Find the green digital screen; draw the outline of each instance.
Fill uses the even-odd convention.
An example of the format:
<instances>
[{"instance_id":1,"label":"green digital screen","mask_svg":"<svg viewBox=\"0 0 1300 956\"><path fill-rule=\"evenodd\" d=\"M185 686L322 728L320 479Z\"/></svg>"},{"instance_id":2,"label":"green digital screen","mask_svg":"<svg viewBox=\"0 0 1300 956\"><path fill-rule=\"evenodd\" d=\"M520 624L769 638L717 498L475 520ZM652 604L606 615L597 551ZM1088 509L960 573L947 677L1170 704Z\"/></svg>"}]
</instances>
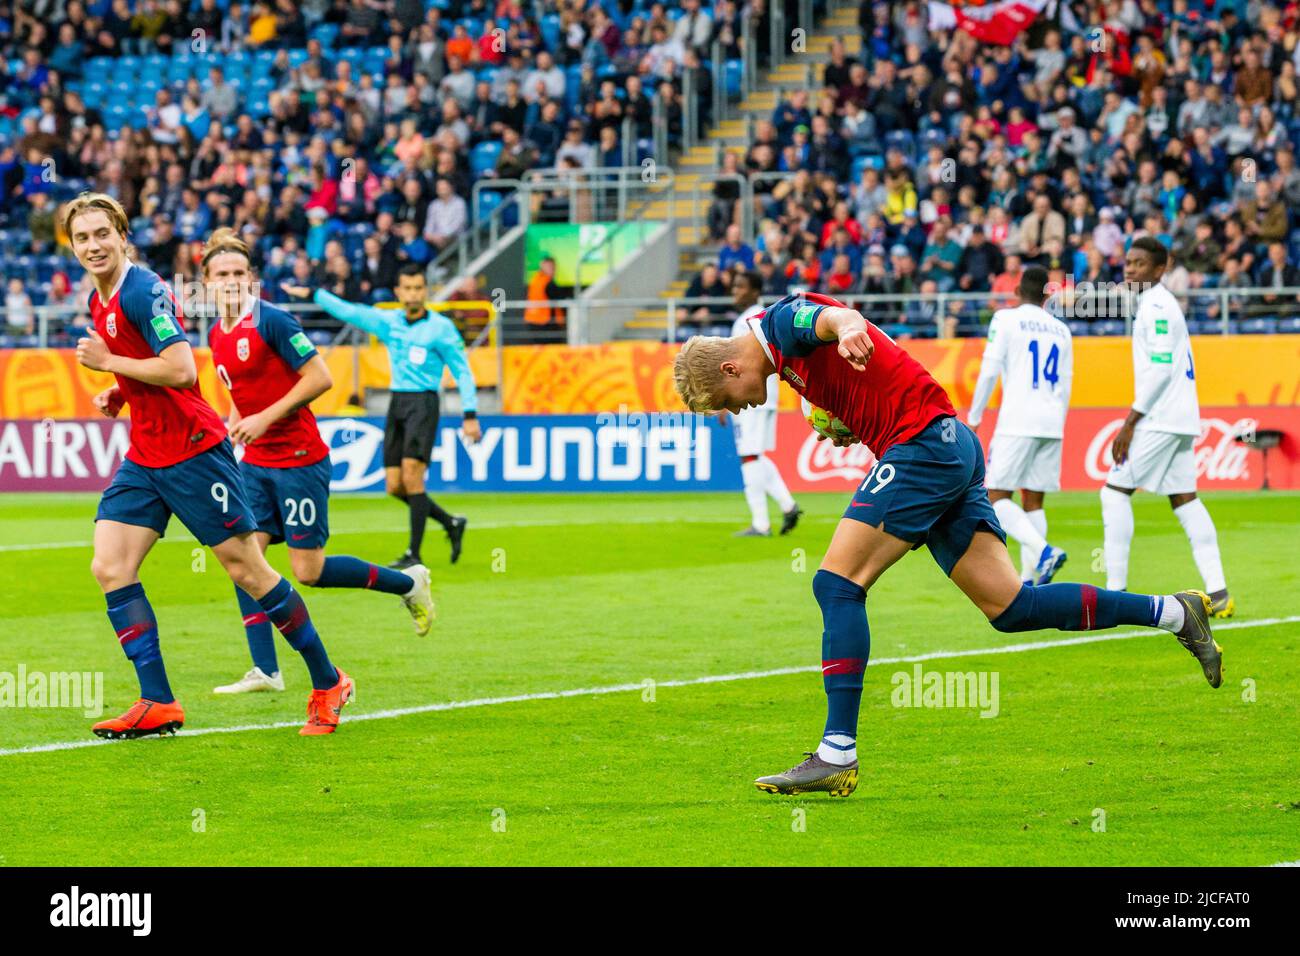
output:
<instances>
[{"instance_id":1,"label":"green digital screen","mask_svg":"<svg viewBox=\"0 0 1300 956\"><path fill-rule=\"evenodd\" d=\"M646 239L661 223L644 221L576 224L564 223L546 223L529 225L525 236L524 283L533 276L543 258L550 255L556 262L556 285L573 287L581 269L581 287L588 288L641 247Z\"/></svg>"}]
</instances>

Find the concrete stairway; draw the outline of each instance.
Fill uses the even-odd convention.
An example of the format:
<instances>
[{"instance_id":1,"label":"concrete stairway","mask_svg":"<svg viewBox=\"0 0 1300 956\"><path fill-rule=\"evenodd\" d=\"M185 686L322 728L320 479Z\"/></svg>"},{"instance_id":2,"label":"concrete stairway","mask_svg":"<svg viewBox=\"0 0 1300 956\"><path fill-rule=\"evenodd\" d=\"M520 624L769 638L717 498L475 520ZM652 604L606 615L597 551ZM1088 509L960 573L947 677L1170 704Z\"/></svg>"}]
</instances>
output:
<instances>
[{"instance_id":1,"label":"concrete stairway","mask_svg":"<svg viewBox=\"0 0 1300 956\"><path fill-rule=\"evenodd\" d=\"M782 92L801 87L815 92L821 85L822 65L829 61L829 51L834 38L841 38L849 56L856 56L862 46L855 5L832 10L807 38L805 52L790 54L786 62L760 76L758 88L738 104L728 104L727 118L710 129L705 141L679 156L673 166L675 175L672 210L678 221L677 233L680 261L679 276L660 293L665 305L641 309L624 326L621 338L664 341L668 333L667 300L683 297L691 280L705 263L716 259L718 245L707 234L707 212L712 196L712 182L701 183L701 174L718 171L723 150L743 153L748 147L748 136L752 122L771 117ZM669 216L669 200L656 199L629 210L629 216L648 220L665 219Z\"/></svg>"}]
</instances>

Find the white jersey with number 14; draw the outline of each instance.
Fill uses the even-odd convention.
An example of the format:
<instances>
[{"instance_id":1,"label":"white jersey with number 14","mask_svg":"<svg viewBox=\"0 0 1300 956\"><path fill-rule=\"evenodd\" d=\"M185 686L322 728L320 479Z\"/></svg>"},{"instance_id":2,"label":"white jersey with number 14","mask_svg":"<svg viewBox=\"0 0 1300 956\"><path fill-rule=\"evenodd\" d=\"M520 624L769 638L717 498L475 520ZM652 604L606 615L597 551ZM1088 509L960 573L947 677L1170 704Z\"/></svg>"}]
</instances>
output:
<instances>
[{"instance_id":1,"label":"white jersey with number 14","mask_svg":"<svg viewBox=\"0 0 1300 956\"><path fill-rule=\"evenodd\" d=\"M982 361L981 377L997 374L1002 378L1002 396L994 436L1062 438L1069 400L1073 369L1072 336L1066 324L1038 306L1027 304L994 312Z\"/></svg>"}]
</instances>

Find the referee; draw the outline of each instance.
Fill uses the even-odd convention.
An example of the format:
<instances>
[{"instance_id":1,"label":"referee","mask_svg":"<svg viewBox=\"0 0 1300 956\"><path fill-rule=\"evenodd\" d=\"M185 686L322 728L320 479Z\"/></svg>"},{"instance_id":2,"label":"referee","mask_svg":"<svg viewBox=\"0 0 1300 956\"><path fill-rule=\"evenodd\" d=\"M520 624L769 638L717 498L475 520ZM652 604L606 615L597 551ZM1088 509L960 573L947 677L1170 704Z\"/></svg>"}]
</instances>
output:
<instances>
[{"instance_id":1,"label":"referee","mask_svg":"<svg viewBox=\"0 0 1300 956\"><path fill-rule=\"evenodd\" d=\"M476 413L476 388L461 335L450 320L426 306L428 291L423 267L413 263L400 267L396 294L402 311L349 303L322 289L315 290L285 284L284 291L298 298L311 298L330 315L379 338L388 349L392 378L392 393L385 429L383 456L387 493L408 504L411 533L406 552L389 566L400 570L422 562L420 550L427 521L431 518L443 526L450 540L452 564L459 559L467 518L449 514L430 498L426 490L426 475L440 415L440 389L444 366L449 367L462 397L464 438L472 444L482 437Z\"/></svg>"}]
</instances>

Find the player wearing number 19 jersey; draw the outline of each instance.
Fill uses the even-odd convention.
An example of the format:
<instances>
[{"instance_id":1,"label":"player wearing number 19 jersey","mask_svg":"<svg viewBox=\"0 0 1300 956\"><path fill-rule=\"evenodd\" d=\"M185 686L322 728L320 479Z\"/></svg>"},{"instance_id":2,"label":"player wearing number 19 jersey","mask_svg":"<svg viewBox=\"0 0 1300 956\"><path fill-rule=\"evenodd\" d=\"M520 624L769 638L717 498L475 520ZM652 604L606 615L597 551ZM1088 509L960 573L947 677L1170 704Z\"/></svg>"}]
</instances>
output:
<instances>
[{"instance_id":1,"label":"player wearing number 19 jersey","mask_svg":"<svg viewBox=\"0 0 1300 956\"><path fill-rule=\"evenodd\" d=\"M100 501L96 521L92 569L104 593L110 620L140 682L140 699L121 716L100 722L91 729L102 738L130 738L176 731L184 722L184 713L169 685L159 645L157 621L139 578L139 568L174 513L202 544L210 547L234 582L257 599L259 608L303 657L314 683L302 735L331 734L337 727L341 707L353 696L353 680L332 664L303 602L291 585L270 567L251 536L254 526L240 474L222 423L199 392L193 354L179 324L171 292L159 277L127 260L127 216L118 202L107 195L86 193L69 203L62 220L77 258L96 284L88 302L95 326L77 345L78 361L89 369L113 373L117 383L96 396L95 405L112 418L127 404L131 411L130 449Z\"/></svg>"},{"instance_id":2,"label":"player wearing number 19 jersey","mask_svg":"<svg viewBox=\"0 0 1300 956\"><path fill-rule=\"evenodd\" d=\"M1047 629L1088 630L1135 624L1170 630L1196 656L1208 681L1217 688L1221 681L1220 650L1209 633L1207 596L1191 590L1168 596L1136 595L1076 584L1023 585L1006 552L1004 535L984 489L984 457L975 433L957 419L946 393L916 360L858 313L825 295L789 295L750 320L746 334L729 338L697 336L687 341L675 362L675 385L686 406L695 412L736 411L766 402L766 377L774 372L806 399L838 418L857 436L836 443L864 442L878 458L849 503L812 584L823 617L822 672L829 710L821 742L805 761L787 771L755 780L760 791L789 794L817 791L846 796L856 788L859 775L856 748L858 713L870 643L866 612L866 593L878 577L910 550L926 545L939 566L1001 632Z\"/></svg>"},{"instance_id":3,"label":"player wearing number 19 jersey","mask_svg":"<svg viewBox=\"0 0 1300 956\"><path fill-rule=\"evenodd\" d=\"M328 502L331 468L329 456L308 403L330 389L332 381L327 367L293 315L255 298L251 290L252 270L248 248L230 229L218 229L208 241L202 260L203 276L219 316L210 328L209 339L218 376L232 394L231 436L245 448L240 465L259 546L285 541L296 580L311 587L365 588L400 596L414 619L417 634L427 634L434 614L427 569L420 564L398 572L349 556L324 556L324 546L328 538ZM254 598L236 587L253 666L239 681L216 688L217 694L283 689L271 625Z\"/></svg>"},{"instance_id":4,"label":"player wearing number 19 jersey","mask_svg":"<svg viewBox=\"0 0 1300 956\"><path fill-rule=\"evenodd\" d=\"M1021 576L1028 583L1047 584L1066 561L1066 551L1048 544L1046 514L1043 506L1046 492L1059 490L1062 444L1073 376L1072 336L1067 325L1041 307L1046 298L1048 271L1038 265L1024 269L1017 289L1022 304L993 314L968 421L977 430L998 378L1002 383L1002 400L992 441L986 484L993 507L1004 530L1021 544ZM1011 495L1019 489L1024 507L1015 503Z\"/></svg>"}]
</instances>

